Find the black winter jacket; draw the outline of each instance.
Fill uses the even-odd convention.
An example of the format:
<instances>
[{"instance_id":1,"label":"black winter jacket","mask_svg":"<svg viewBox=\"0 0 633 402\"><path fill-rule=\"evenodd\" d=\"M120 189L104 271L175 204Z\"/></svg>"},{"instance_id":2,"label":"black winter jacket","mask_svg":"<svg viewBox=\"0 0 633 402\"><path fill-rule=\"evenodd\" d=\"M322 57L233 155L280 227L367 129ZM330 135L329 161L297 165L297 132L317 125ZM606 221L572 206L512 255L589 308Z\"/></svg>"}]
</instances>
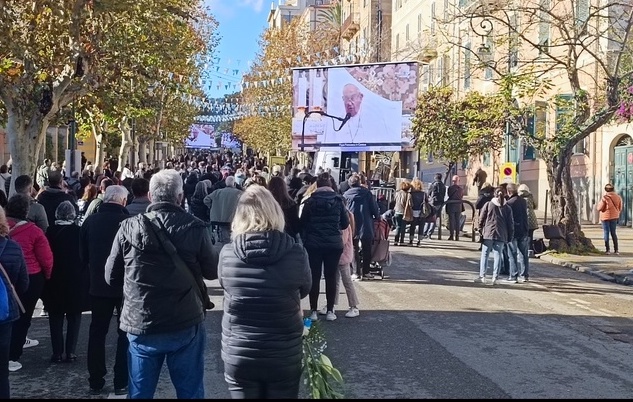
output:
<instances>
[{"instance_id":1,"label":"black winter jacket","mask_svg":"<svg viewBox=\"0 0 633 402\"><path fill-rule=\"evenodd\" d=\"M444 200L446 193L446 186L443 182L439 181L435 181L430 185L429 190L430 201L432 205L436 207L440 206L444 204Z\"/></svg>"},{"instance_id":2,"label":"black winter jacket","mask_svg":"<svg viewBox=\"0 0 633 402\"><path fill-rule=\"evenodd\" d=\"M27 290L29 286L29 277L25 260L21 247L17 242L4 237L0 237L0 262L3 266L18 295L23 295ZM0 322L2 324L18 320L21 314L17 301L13 297L9 297L9 315L7 319ZM2 280L7 290L7 294L11 292L10 287L4 275L0 273L0 280Z\"/></svg>"},{"instance_id":3,"label":"black winter jacket","mask_svg":"<svg viewBox=\"0 0 633 402\"><path fill-rule=\"evenodd\" d=\"M67 200L71 202L75 208L77 216L79 213L79 208L77 204L77 199L73 193L67 193L59 188L49 187L38 195L36 199L40 204L44 206L46 213L49 225L50 226L54 225L56 219L55 214L57 208L62 202Z\"/></svg>"},{"instance_id":4,"label":"black winter jacket","mask_svg":"<svg viewBox=\"0 0 633 402\"><path fill-rule=\"evenodd\" d=\"M369 239L374 237L374 230L373 221L379 218L380 214L376 200L370 190L360 186L350 188L342 195L347 202L347 208L351 211L354 216L355 228L356 232L353 236L358 239Z\"/></svg>"},{"instance_id":5,"label":"black winter jacket","mask_svg":"<svg viewBox=\"0 0 633 402\"><path fill-rule=\"evenodd\" d=\"M328 187L321 187L325 190L318 189L309 196L306 200L303 207L300 219L301 227L301 236L305 247L315 249L326 249L343 250L343 244L341 231L349 226L349 217L346 209L344 205L343 198Z\"/></svg>"},{"instance_id":6,"label":"black winter jacket","mask_svg":"<svg viewBox=\"0 0 633 402\"><path fill-rule=\"evenodd\" d=\"M289 369L300 370L302 355L302 341L303 325L301 300L309 294L312 282L307 253L303 247L287 234L275 231L240 234L222 249L218 269L219 282L224 290L224 312L222 320L222 358L225 363L254 370L280 370Z\"/></svg>"},{"instance_id":7,"label":"black winter jacket","mask_svg":"<svg viewBox=\"0 0 633 402\"><path fill-rule=\"evenodd\" d=\"M90 273L90 282L89 295L100 297L120 298L123 294L121 286L111 286L106 283L104 275L104 269L120 224L124 220L129 218L129 214L125 207L114 203L102 203L98 211L88 216L81 226L80 237L81 235L80 252L80 257L83 265L87 265Z\"/></svg>"},{"instance_id":8,"label":"black winter jacket","mask_svg":"<svg viewBox=\"0 0 633 402\"><path fill-rule=\"evenodd\" d=\"M514 224L514 239L520 239L528 235L529 229L529 225L527 211L527 203L525 199L516 195L514 195L506 202L512 209Z\"/></svg>"},{"instance_id":9,"label":"black winter jacket","mask_svg":"<svg viewBox=\"0 0 633 402\"><path fill-rule=\"evenodd\" d=\"M120 321L120 330L136 335L171 332L186 329L203 321L205 314L200 297L199 289L188 274L176 267L151 228L147 227L142 214L130 218L122 223L115 240L105 268L105 279L112 287L123 287L124 301ZM212 248L213 244L209 229L210 225L201 221L174 204L161 202L152 204L148 208L148 212L154 211L166 230L169 238L178 251L179 255L196 278L217 279L218 253Z\"/></svg>"}]
</instances>

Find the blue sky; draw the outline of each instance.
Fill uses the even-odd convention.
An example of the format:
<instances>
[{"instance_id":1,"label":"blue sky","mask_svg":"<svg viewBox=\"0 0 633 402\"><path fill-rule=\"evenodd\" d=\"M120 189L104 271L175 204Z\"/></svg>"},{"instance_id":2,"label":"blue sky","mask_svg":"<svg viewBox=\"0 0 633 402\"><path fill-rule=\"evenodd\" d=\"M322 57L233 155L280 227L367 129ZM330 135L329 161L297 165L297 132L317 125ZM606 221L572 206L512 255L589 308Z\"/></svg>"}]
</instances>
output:
<instances>
[{"instance_id":1,"label":"blue sky","mask_svg":"<svg viewBox=\"0 0 633 402\"><path fill-rule=\"evenodd\" d=\"M220 97L225 94L238 91L242 74L248 71L249 66L248 62L254 60L259 49L258 41L262 33L267 26L267 18L272 0L205 0L219 23L220 43L215 54L217 63L210 70L210 76L213 81L212 88L208 95L212 97ZM230 85L230 89L226 89L226 85ZM235 70L240 70L236 75ZM221 84L219 90L217 84ZM235 89L232 85L237 84Z\"/></svg>"}]
</instances>

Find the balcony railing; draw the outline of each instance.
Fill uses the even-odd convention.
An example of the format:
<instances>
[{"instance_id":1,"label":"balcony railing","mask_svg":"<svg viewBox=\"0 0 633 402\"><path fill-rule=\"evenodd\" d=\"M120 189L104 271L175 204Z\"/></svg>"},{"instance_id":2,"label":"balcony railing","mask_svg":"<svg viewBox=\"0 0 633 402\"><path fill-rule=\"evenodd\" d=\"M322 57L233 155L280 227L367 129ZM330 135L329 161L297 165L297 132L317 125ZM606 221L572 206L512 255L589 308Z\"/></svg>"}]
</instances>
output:
<instances>
[{"instance_id":1,"label":"balcony railing","mask_svg":"<svg viewBox=\"0 0 633 402\"><path fill-rule=\"evenodd\" d=\"M342 37L347 40L351 39L360 29L360 17L359 13L352 13L344 20L342 27Z\"/></svg>"}]
</instances>

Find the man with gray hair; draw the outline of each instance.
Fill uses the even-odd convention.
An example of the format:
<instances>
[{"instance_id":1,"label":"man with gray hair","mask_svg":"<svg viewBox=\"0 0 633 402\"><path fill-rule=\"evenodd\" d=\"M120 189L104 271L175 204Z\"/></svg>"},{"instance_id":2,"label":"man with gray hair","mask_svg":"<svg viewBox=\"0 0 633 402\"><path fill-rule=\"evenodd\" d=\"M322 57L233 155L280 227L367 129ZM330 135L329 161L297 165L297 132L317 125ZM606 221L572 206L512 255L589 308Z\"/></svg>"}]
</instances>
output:
<instances>
[{"instance_id":1,"label":"man with gray hair","mask_svg":"<svg viewBox=\"0 0 633 402\"><path fill-rule=\"evenodd\" d=\"M114 309L118 312L116 321L120 321L123 296L123 289L122 284L112 286L105 281L105 266L121 222L130 217L125 207L127 202L128 192L124 186L118 185L110 185L105 191L102 203L97 211L86 218L81 227L80 259L82 263L88 267L90 278L89 292L91 311L91 322L89 332L87 358L90 390L93 395L100 394L105 384L106 366L106 339ZM128 376L127 357L128 341L125 332L119 329L115 359L114 372L114 390L117 395L127 394Z\"/></svg>"},{"instance_id":2,"label":"man with gray hair","mask_svg":"<svg viewBox=\"0 0 633 402\"><path fill-rule=\"evenodd\" d=\"M212 308L204 281L217 279L218 254L214 249L208 224L193 216L180 207L184 195L182 178L176 170L166 169L155 173L150 180L148 196L151 202L146 213L137 215L121 223L106 265L105 280L114 288L123 287L125 301L120 318L120 329L128 333L129 345L129 398L151 399L154 395L165 358L178 399L193 399L204 398L204 362L206 339L204 322L206 309Z\"/></svg>"},{"instance_id":3,"label":"man with gray hair","mask_svg":"<svg viewBox=\"0 0 633 402\"><path fill-rule=\"evenodd\" d=\"M225 180L226 187L215 190L204 198L203 202L210 210L210 221L220 243L229 243L231 231L230 229L235 213L239 199L243 191L237 188L236 189L235 176L228 176Z\"/></svg>"},{"instance_id":4,"label":"man with gray hair","mask_svg":"<svg viewBox=\"0 0 633 402\"><path fill-rule=\"evenodd\" d=\"M509 277L507 282L512 283L516 283L528 281L529 275L529 256L528 252L530 247L529 240L529 235L528 210L526 200L518 195L518 186L513 183L509 183L506 188L509 198L507 203L512 209L514 220L514 237L508 240L507 246L508 250L509 268Z\"/></svg>"}]
</instances>

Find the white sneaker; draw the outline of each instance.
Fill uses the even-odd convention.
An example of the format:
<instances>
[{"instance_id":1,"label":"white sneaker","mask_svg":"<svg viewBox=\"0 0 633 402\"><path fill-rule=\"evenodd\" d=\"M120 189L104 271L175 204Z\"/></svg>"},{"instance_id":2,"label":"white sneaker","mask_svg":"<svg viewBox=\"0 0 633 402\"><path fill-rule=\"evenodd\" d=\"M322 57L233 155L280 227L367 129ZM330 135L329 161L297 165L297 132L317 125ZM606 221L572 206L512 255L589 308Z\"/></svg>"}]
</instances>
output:
<instances>
[{"instance_id":1,"label":"white sneaker","mask_svg":"<svg viewBox=\"0 0 633 402\"><path fill-rule=\"evenodd\" d=\"M317 321L318 319L318 313L315 309L314 312L313 310L310 316L311 321Z\"/></svg>"},{"instance_id":2,"label":"white sneaker","mask_svg":"<svg viewBox=\"0 0 633 402\"><path fill-rule=\"evenodd\" d=\"M326 320L329 321L333 321L337 319L337 317L335 313L331 311L328 311L326 316Z\"/></svg>"},{"instance_id":3,"label":"white sneaker","mask_svg":"<svg viewBox=\"0 0 633 402\"><path fill-rule=\"evenodd\" d=\"M320 310L319 310L318 314L321 315L326 315L327 313L327 306L325 306ZM334 312L335 310L333 309L332 311Z\"/></svg>"},{"instance_id":4,"label":"white sneaker","mask_svg":"<svg viewBox=\"0 0 633 402\"><path fill-rule=\"evenodd\" d=\"M358 308L354 307L351 307L347 313L346 312L345 317L349 318L353 318L359 316L360 313L359 312Z\"/></svg>"},{"instance_id":5,"label":"white sneaker","mask_svg":"<svg viewBox=\"0 0 633 402\"><path fill-rule=\"evenodd\" d=\"M480 283L485 284L486 280L485 282L485 277L479 277L475 279L474 278L474 283Z\"/></svg>"},{"instance_id":6,"label":"white sneaker","mask_svg":"<svg viewBox=\"0 0 633 402\"><path fill-rule=\"evenodd\" d=\"M22 366L20 362L14 361L9 360L8 366L8 370L11 372L14 372L22 368Z\"/></svg>"},{"instance_id":7,"label":"white sneaker","mask_svg":"<svg viewBox=\"0 0 633 402\"><path fill-rule=\"evenodd\" d=\"M494 285L492 286L496 285L497 281L497 278L493 278L491 282L491 285Z\"/></svg>"},{"instance_id":8,"label":"white sneaker","mask_svg":"<svg viewBox=\"0 0 633 402\"><path fill-rule=\"evenodd\" d=\"M34 339L31 339L27 337L23 346L23 349L37 346L38 344L39 346L39 341Z\"/></svg>"}]
</instances>

